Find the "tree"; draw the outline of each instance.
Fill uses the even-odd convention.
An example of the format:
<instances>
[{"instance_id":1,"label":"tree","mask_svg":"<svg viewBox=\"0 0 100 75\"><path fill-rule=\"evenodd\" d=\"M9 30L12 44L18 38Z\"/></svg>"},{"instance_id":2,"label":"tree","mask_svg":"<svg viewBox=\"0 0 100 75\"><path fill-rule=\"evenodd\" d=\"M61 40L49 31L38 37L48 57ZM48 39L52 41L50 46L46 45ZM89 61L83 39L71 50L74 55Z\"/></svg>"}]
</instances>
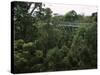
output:
<instances>
[{"instance_id":1,"label":"tree","mask_svg":"<svg viewBox=\"0 0 100 75\"><path fill-rule=\"evenodd\" d=\"M92 15L90 16L86 16L77 14L74 10L70 11L64 15L53 15L53 11L49 8L42 8L42 3L36 3L32 10L32 11L29 12L29 10L32 4L34 4L34 3L18 2L16 2L14 8L14 25L15 29L14 50L14 63L15 73L35 72L53 71L70 70L81 69L96 68L97 66L97 23L96 25L97 19L97 13L92 13ZM59 26L59 24L64 23L65 23L68 22L75 23L75 22L79 23L78 27L68 26ZM85 22L85 23L80 25L81 22ZM38 9L38 11L33 11L36 9ZM71 29L70 31L68 30ZM91 25L90 23L91 21Z\"/></svg>"},{"instance_id":2,"label":"tree","mask_svg":"<svg viewBox=\"0 0 100 75\"><path fill-rule=\"evenodd\" d=\"M73 10L71 11L69 11L69 12L65 14L65 21L74 22L77 18L77 13Z\"/></svg>"}]
</instances>

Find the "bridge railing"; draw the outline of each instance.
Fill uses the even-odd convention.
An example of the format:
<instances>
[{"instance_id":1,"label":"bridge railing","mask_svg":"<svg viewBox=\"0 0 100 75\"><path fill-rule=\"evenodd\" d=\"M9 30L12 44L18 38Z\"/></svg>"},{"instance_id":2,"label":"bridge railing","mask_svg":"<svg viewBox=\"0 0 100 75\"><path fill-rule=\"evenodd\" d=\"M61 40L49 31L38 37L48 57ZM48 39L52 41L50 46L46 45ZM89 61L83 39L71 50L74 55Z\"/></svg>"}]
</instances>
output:
<instances>
[{"instance_id":1,"label":"bridge railing","mask_svg":"<svg viewBox=\"0 0 100 75\"><path fill-rule=\"evenodd\" d=\"M57 25L55 26L61 26L74 27L79 27L83 25L88 25L97 24L95 22L91 23L71 23L67 22L69 23L65 22L67 23L60 23Z\"/></svg>"}]
</instances>

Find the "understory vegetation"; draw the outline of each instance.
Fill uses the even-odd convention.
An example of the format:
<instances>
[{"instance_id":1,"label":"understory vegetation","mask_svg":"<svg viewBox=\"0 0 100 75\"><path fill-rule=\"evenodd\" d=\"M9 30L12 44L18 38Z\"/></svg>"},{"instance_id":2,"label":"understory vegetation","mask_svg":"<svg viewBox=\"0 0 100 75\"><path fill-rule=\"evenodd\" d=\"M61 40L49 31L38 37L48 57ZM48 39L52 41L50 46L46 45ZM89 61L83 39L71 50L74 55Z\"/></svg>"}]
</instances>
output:
<instances>
[{"instance_id":1,"label":"understory vegetation","mask_svg":"<svg viewBox=\"0 0 100 75\"><path fill-rule=\"evenodd\" d=\"M14 14L14 34L15 32L14 41L14 63L15 73L35 72L57 71L68 70L86 69L97 68L97 12L93 12L90 16L86 16L78 14L77 13L77 12L73 10L65 13L65 15L53 14L53 11L49 8L43 8L41 4L42 3L35 3L35 6L33 7L31 7L32 4L33 3L21 2L14 2L14 10L13 8ZM32 9L32 11L30 10L30 6ZM37 11L34 10L37 9Z\"/></svg>"}]
</instances>

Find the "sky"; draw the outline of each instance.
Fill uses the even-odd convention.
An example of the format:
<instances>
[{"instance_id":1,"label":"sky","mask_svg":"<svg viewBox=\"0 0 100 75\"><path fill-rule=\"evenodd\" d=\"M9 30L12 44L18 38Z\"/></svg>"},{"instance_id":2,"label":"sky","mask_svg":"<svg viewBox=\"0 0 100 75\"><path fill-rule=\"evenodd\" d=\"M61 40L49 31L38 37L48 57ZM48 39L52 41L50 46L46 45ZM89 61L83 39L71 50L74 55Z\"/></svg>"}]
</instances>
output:
<instances>
[{"instance_id":1,"label":"sky","mask_svg":"<svg viewBox=\"0 0 100 75\"><path fill-rule=\"evenodd\" d=\"M63 15L68 12L72 10L74 10L78 13L77 14L87 15L86 16L90 15L94 12L97 12L97 6L92 5L94 6L90 5L75 5L69 4L65 4L57 3L59 4L55 3L43 3L45 4L45 8L46 7L52 8L50 9L54 12L52 13L58 13L59 15Z\"/></svg>"}]
</instances>

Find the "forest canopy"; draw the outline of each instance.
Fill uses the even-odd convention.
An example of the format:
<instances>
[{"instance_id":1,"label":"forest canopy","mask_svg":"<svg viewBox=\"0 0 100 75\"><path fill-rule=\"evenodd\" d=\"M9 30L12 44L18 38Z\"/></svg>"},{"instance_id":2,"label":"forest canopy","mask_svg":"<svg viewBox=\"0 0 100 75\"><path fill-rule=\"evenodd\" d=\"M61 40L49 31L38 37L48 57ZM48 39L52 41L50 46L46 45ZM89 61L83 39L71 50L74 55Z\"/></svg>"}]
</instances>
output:
<instances>
[{"instance_id":1,"label":"forest canopy","mask_svg":"<svg viewBox=\"0 0 100 75\"><path fill-rule=\"evenodd\" d=\"M97 12L93 12L90 16L86 16L79 14L74 10L72 10L63 15L56 14L52 15L53 13L52 9L48 8L44 8L43 4L41 3L21 2L13 2L14 4L14 6L12 10L14 11L14 18L13 16L14 22L14 34L15 32L14 41L14 72L17 73L36 72L56 71L69 70L86 69L90 69L97 68ZM34 4L34 7L31 7L31 5ZM31 8L31 11L29 11L30 9Z\"/></svg>"}]
</instances>

